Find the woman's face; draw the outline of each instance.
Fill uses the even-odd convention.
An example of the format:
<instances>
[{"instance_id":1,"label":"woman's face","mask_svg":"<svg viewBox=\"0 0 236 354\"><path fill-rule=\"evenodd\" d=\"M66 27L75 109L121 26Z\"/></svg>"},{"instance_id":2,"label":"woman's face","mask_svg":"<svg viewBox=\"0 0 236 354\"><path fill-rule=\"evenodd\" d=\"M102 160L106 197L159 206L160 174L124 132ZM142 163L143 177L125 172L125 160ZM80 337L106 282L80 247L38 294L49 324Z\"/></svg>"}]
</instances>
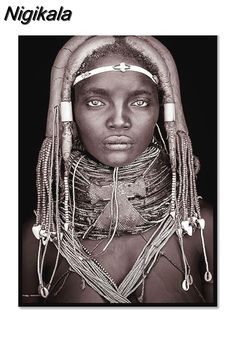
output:
<instances>
[{"instance_id":1,"label":"woman's face","mask_svg":"<svg viewBox=\"0 0 236 354\"><path fill-rule=\"evenodd\" d=\"M119 72L111 72L101 73L85 80L79 83L75 86L75 101L74 112L75 118L79 131L80 138L84 147L91 155L104 164L109 166L118 167L126 165L135 160L148 146L152 139L155 126L159 113L159 105L156 85L147 77L143 74L135 72L127 72L123 73ZM110 65L116 65L122 62L139 65L135 62L118 55L111 55L111 56L99 59L94 67L100 67Z\"/></svg>"}]
</instances>

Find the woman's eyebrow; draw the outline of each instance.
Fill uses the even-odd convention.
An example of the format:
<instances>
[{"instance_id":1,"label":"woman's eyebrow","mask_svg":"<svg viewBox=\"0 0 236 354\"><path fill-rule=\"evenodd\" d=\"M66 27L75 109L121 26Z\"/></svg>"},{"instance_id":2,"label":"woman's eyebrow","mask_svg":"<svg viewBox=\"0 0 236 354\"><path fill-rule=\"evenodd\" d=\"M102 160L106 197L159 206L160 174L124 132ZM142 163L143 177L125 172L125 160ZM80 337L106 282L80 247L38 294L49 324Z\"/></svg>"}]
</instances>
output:
<instances>
[{"instance_id":1,"label":"woman's eyebrow","mask_svg":"<svg viewBox=\"0 0 236 354\"><path fill-rule=\"evenodd\" d=\"M79 93L80 96L97 95L106 96L108 96L109 92L107 90L100 88L87 88L89 89L81 90Z\"/></svg>"},{"instance_id":2,"label":"woman's eyebrow","mask_svg":"<svg viewBox=\"0 0 236 354\"><path fill-rule=\"evenodd\" d=\"M104 89L102 88L93 87L86 89L82 90L79 92L79 96L100 95L103 96L109 96L110 93L109 90ZM133 97L137 96L142 95L152 96L154 94L150 91L141 89L139 90L129 91L129 97Z\"/></svg>"},{"instance_id":3,"label":"woman's eyebrow","mask_svg":"<svg viewBox=\"0 0 236 354\"><path fill-rule=\"evenodd\" d=\"M154 94L150 91L144 90L133 90L135 91L130 91L130 97L142 95L152 96Z\"/></svg>"}]
</instances>

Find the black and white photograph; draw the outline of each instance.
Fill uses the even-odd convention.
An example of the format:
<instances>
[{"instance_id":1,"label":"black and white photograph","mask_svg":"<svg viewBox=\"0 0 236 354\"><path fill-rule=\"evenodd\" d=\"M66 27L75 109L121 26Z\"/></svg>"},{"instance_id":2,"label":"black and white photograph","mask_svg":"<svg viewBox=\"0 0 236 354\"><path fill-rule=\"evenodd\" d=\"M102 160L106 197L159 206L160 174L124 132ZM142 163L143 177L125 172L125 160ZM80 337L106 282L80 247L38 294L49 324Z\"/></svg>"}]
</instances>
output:
<instances>
[{"instance_id":1,"label":"black and white photograph","mask_svg":"<svg viewBox=\"0 0 236 354\"><path fill-rule=\"evenodd\" d=\"M235 2L171 0L167 2L158 0L138 1L57 1L2 0L0 7L1 51L1 183L1 254L0 258L1 280L0 302L1 310L1 353L73 353L118 354L181 353L202 354L234 351L235 285L234 277L236 240L234 230L236 190L235 185L235 59Z\"/></svg>"},{"instance_id":2,"label":"black and white photograph","mask_svg":"<svg viewBox=\"0 0 236 354\"><path fill-rule=\"evenodd\" d=\"M78 306L156 306L195 306L208 307L217 306L217 55L217 35L165 36L125 35L89 36L23 35L18 37L19 101L19 307Z\"/></svg>"}]
</instances>

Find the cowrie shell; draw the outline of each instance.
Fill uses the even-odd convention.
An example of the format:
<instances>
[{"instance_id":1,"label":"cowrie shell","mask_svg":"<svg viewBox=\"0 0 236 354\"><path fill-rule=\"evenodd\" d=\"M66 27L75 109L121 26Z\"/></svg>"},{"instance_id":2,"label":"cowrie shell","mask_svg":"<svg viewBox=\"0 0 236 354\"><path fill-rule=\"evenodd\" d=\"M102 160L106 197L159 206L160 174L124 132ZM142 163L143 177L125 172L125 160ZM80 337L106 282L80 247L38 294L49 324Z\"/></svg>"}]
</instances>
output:
<instances>
[{"instance_id":1,"label":"cowrie shell","mask_svg":"<svg viewBox=\"0 0 236 354\"><path fill-rule=\"evenodd\" d=\"M46 297L50 294L49 293L48 289L44 286L40 285L38 289L39 293L43 298L48 298Z\"/></svg>"},{"instance_id":2,"label":"cowrie shell","mask_svg":"<svg viewBox=\"0 0 236 354\"><path fill-rule=\"evenodd\" d=\"M205 220L202 218L197 220L199 225L202 230L205 228Z\"/></svg>"},{"instance_id":3,"label":"cowrie shell","mask_svg":"<svg viewBox=\"0 0 236 354\"><path fill-rule=\"evenodd\" d=\"M211 275L210 271L206 271L204 277L204 278L206 282L210 282L212 279L212 273Z\"/></svg>"},{"instance_id":4,"label":"cowrie shell","mask_svg":"<svg viewBox=\"0 0 236 354\"><path fill-rule=\"evenodd\" d=\"M189 225L189 221L187 219L186 221L182 221L181 224L183 229L187 232L188 232Z\"/></svg>"},{"instance_id":5,"label":"cowrie shell","mask_svg":"<svg viewBox=\"0 0 236 354\"><path fill-rule=\"evenodd\" d=\"M41 225L35 225L32 227L32 231L34 235L37 239L40 239L40 235Z\"/></svg>"},{"instance_id":6,"label":"cowrie shell","mask_svg":"<svg viewBox=\"0 0 236 354\"><path fill-rule=\"evenodd\" d=\"M188 291L189 289L189 282L186 278L185 280L183 280L182 284L182 288L184 291Z\"/></svg>"}]
</instances>

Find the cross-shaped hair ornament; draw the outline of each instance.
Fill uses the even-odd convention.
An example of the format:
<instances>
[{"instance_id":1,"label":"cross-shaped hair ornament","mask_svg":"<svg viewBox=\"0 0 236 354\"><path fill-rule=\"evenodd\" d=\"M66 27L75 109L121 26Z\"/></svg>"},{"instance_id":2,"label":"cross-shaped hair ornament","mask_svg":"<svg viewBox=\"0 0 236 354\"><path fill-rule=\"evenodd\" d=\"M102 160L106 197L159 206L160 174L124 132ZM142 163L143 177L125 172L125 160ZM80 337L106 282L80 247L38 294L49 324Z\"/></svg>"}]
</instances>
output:
<instances>
[{"instance_id":1,"label":"cross-shaped hair ornament","mask_svg":"<svg viewBox=\"0 0 236 354\"><path fill-rule=\"evenodd\" d=\"M129 70L130 70L131 66L130 68L130 65L127 64L123 62L117 65L113 66L113 69L121 72L125 72Z\"/></svg>"}]
</instances>

